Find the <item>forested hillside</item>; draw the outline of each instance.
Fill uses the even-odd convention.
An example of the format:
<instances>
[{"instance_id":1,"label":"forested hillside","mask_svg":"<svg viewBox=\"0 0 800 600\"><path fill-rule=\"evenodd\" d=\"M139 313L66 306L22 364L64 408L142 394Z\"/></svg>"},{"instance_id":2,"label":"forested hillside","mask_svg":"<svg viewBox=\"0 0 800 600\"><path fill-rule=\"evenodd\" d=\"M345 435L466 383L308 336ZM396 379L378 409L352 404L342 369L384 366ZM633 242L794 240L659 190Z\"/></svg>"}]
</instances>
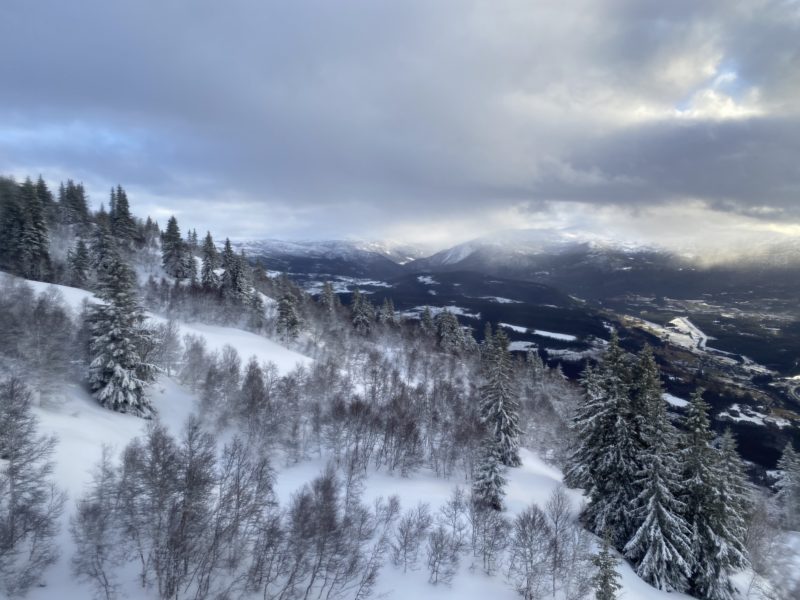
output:
<instances>
[{"instance_id":1,"label":"forested hillside","mask_svg":"<svg viewBox=\"0 0 800 600\"><path fill-rule=\"evenodd\" d=\"M235 252L223 232L184 231L174 216L164 226L133 214L124 188L112 188L106 207L91 211L83 185L68 180L54 193L42 180L0 179L0 392L0 593L10 597L362 599L393 593L392 597L612 599L693 597L711 600L799 597L800 459L791 444L785 450L772 488L758 488L748 480L732 434L714 436L700 389L684 413L668 412L658 368L648 347L635 356L625 353L613 331L602 359L587 369L578 385L544 364L536 349L513 357L503 328L489 326L480 343L452 311L424 309L417 320L398 316L390 298L374 307L369 294L356 291L345 307L329 282L315 297Z\"/></svg>"}]
</instances>

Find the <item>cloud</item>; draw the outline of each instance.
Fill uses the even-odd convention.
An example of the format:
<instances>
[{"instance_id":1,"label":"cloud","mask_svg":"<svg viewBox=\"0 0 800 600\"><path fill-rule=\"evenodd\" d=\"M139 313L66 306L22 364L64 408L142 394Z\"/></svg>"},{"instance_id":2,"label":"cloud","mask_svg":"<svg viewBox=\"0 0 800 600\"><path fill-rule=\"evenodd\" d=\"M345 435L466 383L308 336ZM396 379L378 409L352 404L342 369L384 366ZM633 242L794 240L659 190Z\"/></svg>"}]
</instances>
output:
<instances>
[{"instance_id":1,"label":"cloud","mask_svg":"<svg viewBox=\"0 0 800 600\"><path fill-rule=\"evenodd\" d=\"M0 64L0 172L83 179L98 200L117 181L129 188L136 209L176 211L191 225L237 236L333 237L403 231L407 237L453 239L463 235L465 223L499 224L557 203L577 203L602 226L604 211L701 204L713 212L799 221L800 159L800 4L783 0L641 1L470 0L344 1L169 0L156 5L131 0L67 2L9 0L0 7L0 52L15 59Z\"/></svg>"}]
</instances>

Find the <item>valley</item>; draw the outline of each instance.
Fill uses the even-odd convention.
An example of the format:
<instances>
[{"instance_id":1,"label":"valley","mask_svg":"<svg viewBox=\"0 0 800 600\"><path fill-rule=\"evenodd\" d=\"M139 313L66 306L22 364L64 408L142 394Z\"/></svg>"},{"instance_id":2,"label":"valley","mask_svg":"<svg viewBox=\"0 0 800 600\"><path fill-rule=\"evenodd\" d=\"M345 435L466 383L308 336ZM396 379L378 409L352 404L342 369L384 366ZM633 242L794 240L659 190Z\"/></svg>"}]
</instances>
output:
<instances>
[{"instance_id":1,"label":"valley","mask_svg":"<svg viewBox=\"0 0 800 600\"><path fill-rule=\"evenodd\" d=\"M571 378L579 377L587 362L601 356L611 330L618 329L624 348L635 352L646 343L655 348L667 393L686 399L698 386L707 389L717 431L730 426L739 436L742 454L762 477L775 463L788 438L800 441L800 344L800 266L789 260L777 265L701 267L675 255L660 250L577 240L537 231L523 238L521 233L506 243L474 241L425 258L400 262L382 246L345 242L316 244L301 251L263 242L245 244L253 261L272 271L285 273L311 294L318 294L327 280L346 303L357 288L377 307L390 298L401 317L416 319L425 306L454 313L479 341L487 324L501 325L511 340L510 350L523 353L533 349Z\"/></svg>"}]
</instances>

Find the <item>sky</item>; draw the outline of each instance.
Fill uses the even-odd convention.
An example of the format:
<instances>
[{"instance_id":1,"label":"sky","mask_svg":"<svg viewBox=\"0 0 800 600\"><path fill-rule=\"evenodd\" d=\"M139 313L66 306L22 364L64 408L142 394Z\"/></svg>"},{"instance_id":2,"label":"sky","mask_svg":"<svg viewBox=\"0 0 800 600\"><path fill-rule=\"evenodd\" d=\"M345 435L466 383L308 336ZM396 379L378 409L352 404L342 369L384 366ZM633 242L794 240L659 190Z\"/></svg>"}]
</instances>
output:
<instances>
[{"instance_id":1,"label":"sky","mask_svg":"<svg viewBox=\"0 0 800 600\"><path fill-rule=\"evenodd\" d=\"M390 239L442 247L490 232L512 228L576 228L609 236L665 244L739 244L746 239L800 237L800 1L796 0L283 0L74 0L2 0L0 12L0 174L84 181L96 207L118 182L127 189L134 211L163 220L175 213L182 226L240 239Z\"/></svg>"}]
</instances>

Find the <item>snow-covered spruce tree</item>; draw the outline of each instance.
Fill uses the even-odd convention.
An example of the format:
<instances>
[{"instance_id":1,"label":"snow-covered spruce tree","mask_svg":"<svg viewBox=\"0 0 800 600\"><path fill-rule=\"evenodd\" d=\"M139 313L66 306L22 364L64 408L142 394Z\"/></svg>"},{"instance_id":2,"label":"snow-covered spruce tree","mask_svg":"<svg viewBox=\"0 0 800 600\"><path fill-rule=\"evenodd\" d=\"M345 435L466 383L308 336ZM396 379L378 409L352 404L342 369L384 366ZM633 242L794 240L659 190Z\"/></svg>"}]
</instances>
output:
<instances>
[{"instance_id":1,"label":"snow-covered spruce tree","mask_svg":"<svg viewBox=\"0 0 800 600\"><path fill-rule=\"evenodd\" d=\"M733 600L735 589L730 579L731 574L747 566L748 562L740 528L741 516L737 514L738 507L732 502L727 505L728 495L724 491L727 485L726 477L721 470L720 454L710 443L713 437L708 420L708 406L702 398L703 390L698 390L691 398L685 422L686 430L678 457L684 467L683 493L680 499L685 505L685 518L691 530L692 554L692 570L689 582L689 592L698 597L709 600Z\"/></svg>"},{"instance_id":2,"label":"snow-covered spruce tree","mask_svg":"<svg viewBox=\"0 0 800 600\"><path fill-rule=\"evenodd\" d=\"M0 592L6 597L21 597L39 581L45 568L54 563L58 557L57 537L59 520L65 500L65 495L55 487L50 478L53 468L52 456L56 443L55 438L39 436L37 432L38 423L31 411L31 395L20 379L13 378L0 383L0 457L2 464L0 471Z\"/></svg>"},{"instance_id":3,"label":"snow-covered spruce tree","mask_svg":"<svg viewBox=\"0 0 800 600\"><path fill-rule=\"evenodd\" d=\"M20 241L21 266L23 275L31 279L42 280L49 276L50 269L49 240L44 208L41 202L34 183L28 177L20 188L20 196L22 201L23 219L23 226Z\"/></svg>"},{"instance_id":4,"label":"snow-covered spruce tree","mask_svg":"<svg viewBox=\"0 0 800 600\"><path fill-rule=\"evenodd\" d=\"M391 298L385 298L381 307L378 313L378 319L380 323L390 326L396 326L398 322L396 317L394 304Z\"/></svg>"},{"instance_id":5,"label":"snow-covered spruce tree","mask_svg":"<svg viewBox=\"0 0 800 600\"><path fill-rule=\"evenodd\" d=\"M719 468L723 482L721 489L721 503L734 509L729 513L730 517L729 529L733 532L736 539L741 540L743 545L747 535L748 523L754 510L753 489L747 480L744 464L739 454L735 437L730 429L726 428L719 441Z\"/></svg>"},{"instance_id":6,"label":"snow-covered spruce tree","mask_svg":"<svg viewBox=\"0 0 800 600\"><path fill-rule=\"evenodd\" d=\"M111 230L120 245L125 248L130 247L136 234L136 223L130 211L129 203L126 192L121 186L117 186L116 190L112 189L111 197L114 202L113 207L109 214L110 220Z\"/></svg>"},{"instance_id":7,"label":"snow-covered spruce tree","mask_svg":"<svg viewBox=\"0 0 800 600\"><path fill-rule=\"evenodd\" d=\"M250 285L247 276L247 263L243 254L237 255L233 250L229 239L226 239L221 258L221 264L223 271L220 287L223 299L230 305L237 307L248 302L250 294Z\"/></svg>"},{"instance_id":8,"label":"snow-covered spruce tree","mask_svg":"<svg viewBox=\"0 0 800 600\"><path fill-rule=\"evenodd\" d=\"M640 469L631 483L639 492L630 510L638 527L624 548L625 555L633 561L638 575L656 588L672 591L685 589L692 564L692 553L689 527L682 515L685 506L678 500L682 483L682 471L676 457L677 434L668 419L662 395L658 373L649 348L641 353L638 369L637 393L643 413L638 421L640 436L637 459Z\"/></svg>"},{"instance_id":9,"label":"snow-covered spruce tree","mask_svg":"<svg viewBox=\"0 0 800 600\"><path fill-rule=\"evenodd\" d=\"M90 257L88 249L83 239L79 238L76 242L74 247L68 251L67 260L69 272L69 280L71 285L81 288L85 288L88 284L90 264Z\"/></svg>"},{"instance_id":10,"label":"snow-covered spruce tree","mask_svg":"<svg viewBox=\"0 0 800 600\"><path fill-rule=\"evenodd\" d=\"M781 511L784 524L789 530L800 530L800 455L794 450L791 440L786 445L777 466L779 471L778 480L776 484L777 492L776 500Z\"/></svg>"},{"instance_id":11,"label":"snow-covered spruce tree","mask_svg":"<svg viewBox=\"0 0 800 600\"><path fill-rule=\"evenodd\" d=\"M592 581L592 585L594 590L594 596L596 600L616 600L622 587L619 581L620 576L617 570L619 560L613 553L608 540L604 540L602 544L600 552L593 557L592 561L597 571Z\"/></svg>"},{"instance_id":12,"label":"snow-covered spruce tree","mask_svg":"<svg viewBox=\"0 0 800 600\"><path fill-rule=\"evenodd\" d=\"M210 232L207 232L202 248L201 253L202 264L201 269L200 282L203 288L208 291L215 290L219 287L219 278L215 271L219 265L219 259L217 250Z\"/></svg>"},{"instance_id":13,"label":"snow-covered spruce tree","mask_svg":"<svg viewBox=\"0 0 800 600\"><path fill-rule=\"evenodd\" d=\"M90 330L90 350L89 381L94 396L102 406L120 412L130 413L147 417L153 412L145 391L146 385L154 379L155 367L143 361L140 354L141 348L147 345L147 338L150 334L143 325L145 318L136 298L134 275L128 266L115 253L110 260L98 294L104 303L90 305L87 319Z\"/></svg>"},{"instance_id":14,"label":"snow-covered spruce tree","mask_svg":"<svg viewBox=\"0 0 800 600\"><path fill-rule=\"evenodd\" d=\"M447 310L443 310L437 316L435 320L439 345L443 351L451 353L458 353L463 351L465 347L464 333L458 320L455 314Z\"/></svg>"},{"instance_id":15,"label":"snow-covered spruce tree","mask_svg":"<svg viewBox=\"0 0 800 600\"><path fill-rule=\"evenodd\" d=\"M351 303L351 315L353 327L361 335L367 335L371 332L374 313L372 306L368 299L364 297L360 290L356 289L353 293Z\"/></svg>"},{"instance_id":16,"label":"snow-covered spruce tree","mask_svg":"<svg viewBox=\"0 0 800 600\"><path fill-rule=\"evenodd\" d=\"M119 259L114 239L107 224L103 223L99 223L92 235L90 253L90 264L93 271L93 289L102 286L102 282L106 279L109 270L112 264Z\"/></svg>"},{"instance_id":17,"label":"snow-covered spruce tree","mask_svg":"<svg viewBox=\"0 0 800 600\"><path fill-rule=\"evenodd\" d=\"M504 469L500 450L493 435L489 432L481 442L478 459L474 468L472 486L472 497L477 506L485 509L502 510L503 506L502 500L505 494L506 479L503 473Z\"/></svg>"},{"instance_id":18,"label":"snow-covered spruce tree","mask_svg":"<svg viewBox=\"0 0 800 600\"><path fill-rule=\"evenodd\" d=\"M431 337L436 334L436 329L432 314L429 306L426 305L423 310L420 316L420 326L422 331L425 335Z\"/></svg>"},{"instance_id":19,"label":"snow-covered spruce tree","mask_svg":"<svg viewBox=\"0 0 800 600\"><path fill-rule=\"evenodd\" d=\"M319 301L323 307L326 318L331 319L341 305L338 295L334 292L333 285L327 280L323 285L322 293L319 299Z\"/></svg>"},{"instance_id":20,"label":"snow-covered spruce tree","mask_svg":"<svg viewBox=\"0 0 800 600\"><path fill-rule=\"evenodd\" d=\"M567 472L567 485L578 485L588 489L590 500L582 516L589 529L599 535L609 535L612 542L619 549L623 548L637 527L629 508L638 494L632 484L639 469L636 463L636 443L631 411L629 369L616 334L613 334L607 351L598 369L589 371L585 376L586 402L576 414L573 425L580 444L570 459Z\"/></svg>"},{"instance_id":21,"label":"snow-covered spruce tree","mask_svg":"<svg viewBox=\"0 0 800 600\"><path fill-rule=\"evenodd\" d=\"M167 227L162 236L161 242L162 254L162 266L167 273L177 279L184 279L189 276L187 256L189 254L184 241L181 235L177 220L174 216L171 216L167 223Z\"/></svg>"},{"instance_id":22,"label":"snow-covered spruce tree","mask_svg":"<svg viewBox=\"0 0 800 600\"><path fill-rule=\"evenodd\" d=\"M498 331L494 337L492 354L486 365L486 380L481 389L481 397L479 409L480 418L490 436L495 441L502 465L516 467L522 463L519 456L519 439L521 431L519 424L519 402L513 378L513 368L508 350L509 339L502 331Z\"/></svg>"},{"instance_id":23,"label":"snow-covered spruce tree","mask_svg":"<svg viewBox=\"0 0 800 600\"><path fill-rule=\"evenodd\" d=\"M276 328L279 335L284 342L290 342L296 339L299 334L301 322L297 309L297 301L291 290L287 288L283 292L278 304Z\"/></svg>"}]
</instances>

